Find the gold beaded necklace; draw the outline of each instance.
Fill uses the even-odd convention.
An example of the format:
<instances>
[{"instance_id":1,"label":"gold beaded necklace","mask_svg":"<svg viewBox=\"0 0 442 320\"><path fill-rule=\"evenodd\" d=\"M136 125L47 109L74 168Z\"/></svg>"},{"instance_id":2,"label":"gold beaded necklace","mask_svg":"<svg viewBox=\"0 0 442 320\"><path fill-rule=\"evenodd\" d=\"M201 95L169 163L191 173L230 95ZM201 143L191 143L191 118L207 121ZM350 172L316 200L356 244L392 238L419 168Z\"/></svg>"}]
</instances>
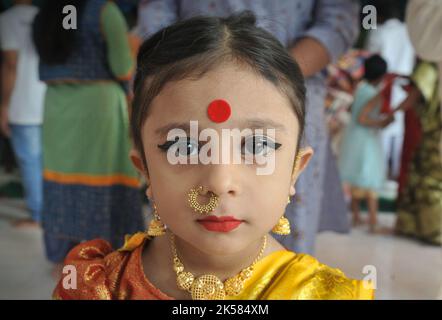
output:
<instances>
[{"instance_id":1,"label":"gold beaded necklace","mask_svg":"<svg viewBox=\"0 0 442 320\"><path fill-rule=\"evenodd\" d=\"M258 255L250 266L242 270L236 275L223 282L213 274L208 274L196 277L190 272L184 270L184 266L178 257L175 242L175 238L173 234L171 234L171 243L173 258L173 268L177 276L177 284L180 289L190 292L193 300L223 300L227 296L234 296L239 294L243 289L245 281L251 277L256 263L260 260L267 244L267 236L264 234L262 246Z\"/></svg>"}]
</instances>

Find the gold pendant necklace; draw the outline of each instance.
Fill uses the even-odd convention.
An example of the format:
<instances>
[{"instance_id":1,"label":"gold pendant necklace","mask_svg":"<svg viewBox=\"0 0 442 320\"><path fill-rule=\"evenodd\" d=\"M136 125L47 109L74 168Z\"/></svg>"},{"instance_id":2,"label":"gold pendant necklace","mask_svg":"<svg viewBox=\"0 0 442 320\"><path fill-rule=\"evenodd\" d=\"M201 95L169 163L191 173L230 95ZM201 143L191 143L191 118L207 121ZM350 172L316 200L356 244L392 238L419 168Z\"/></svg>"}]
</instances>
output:
<instances>
[{"instance_id":1,"label":"gold pendant necklace","mask_svg":"<svg viewBox=\"0 0 442 320\"><path fill-rule=\"evenodd\" d=\"M177 284L180 289L190 292L193 300L223 300L227 296L234 296L239 294L243 290L245 281L251 277L254 270L254 266L260 259L266 247L267 241L267 236L264 235L262 245L259 254L250 266L242 270L236 275L222 282L219 278L214 275L210 274L203 275L196 277L190 272L184 270L184 266L178 257L175 242L175 238L173 234L171 234L171 243L173 258L173 268L177 276Z\"/></svg>"}]
</instances>

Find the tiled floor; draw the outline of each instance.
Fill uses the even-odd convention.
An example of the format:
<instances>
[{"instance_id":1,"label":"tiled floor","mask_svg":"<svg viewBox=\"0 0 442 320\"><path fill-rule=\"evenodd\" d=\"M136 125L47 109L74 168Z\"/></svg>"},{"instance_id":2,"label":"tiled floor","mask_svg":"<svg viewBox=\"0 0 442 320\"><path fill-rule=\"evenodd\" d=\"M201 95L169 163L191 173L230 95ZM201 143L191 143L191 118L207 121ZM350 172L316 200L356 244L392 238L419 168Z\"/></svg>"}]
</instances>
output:
<instances>
[{"instance_id":1,"label":"tiled floor","mask_svg":"<svg viewBox=\"0 0 442 320\"><path fill-rule=\"evenodd\" d=\"M377 299L442 299L442 252L441 248L422 245L416 242L391 236L373 236L368 234L363 227L354 230L349 234L322 233L318 237L316 256L321 261L334 267L338 267L349 276L356 278L364 278L363 267L367 265L372 265L376 268L378 289L376 295ZM48 299L55 284L50 275L51 265L45 260L43 248L41 231L34 229L15 229L10 226L10 220L24 215L24 205L22 201L14 200L0 199L0 299ZM379 218L384 225L392 225L394 216L390 214L384 214Z\"/></svg>"},{"instance_id":2,"label":"tiled floor","mask_svg":"<svg viewBox=\"0 0 442 320\"><path fill-rule=\"evenodd\" d=\"M438 247L425 245L413 240L398 237L391 235L372 235L367 232L366 226L352 230L351 234L337 234L329 232L321 233L318 238L316 254L320 261L334 267L339 268L351 277L362 279L367 275L363 273L364 266L369 265L375 267L377 278L377 284L376 299L442 299L442 248ZM385 226L393 226L395 217L392 213L380 215L380 222Z\"/></svg>"},{"instance_id":3,"label":"tiled floor","mask_svg":"<svg viewBox=\"0 0 442 320\"><path fill-rule=\"evenodd\" d=\"M0 199L0 299L50 299L51 291L55 285L51 278L50 273L52 266L45 258L41 231L37 229L16 229L11 227L10 223L13 218L23 216L24 211L22 207L23 203L20 201L15 201Z\"/></svg>"}]
</instances>

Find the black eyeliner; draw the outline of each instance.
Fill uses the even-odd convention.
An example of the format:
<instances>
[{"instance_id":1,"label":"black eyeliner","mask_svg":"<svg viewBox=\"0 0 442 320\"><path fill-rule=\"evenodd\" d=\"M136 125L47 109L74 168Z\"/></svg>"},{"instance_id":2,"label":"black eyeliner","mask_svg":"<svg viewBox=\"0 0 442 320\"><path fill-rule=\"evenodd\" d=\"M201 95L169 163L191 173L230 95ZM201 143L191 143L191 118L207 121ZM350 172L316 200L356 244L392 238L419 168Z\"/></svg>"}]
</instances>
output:
<instances>
[{"instance_id":1,"label":"black eyeliner","mask_svg":"<svg viewBox=\"0 0 442 320\"><path fill-rule=\"evenodd\" d=\"M263 136L260 137L264 137L263 142L267 147L270 147L276 150L282 146L282 144L278 143L267 137ZM254 140L256 139L254 138L253 138Z\"/></svg>"},{"instance_id":2,"label":"black eyeliner","mask_svg":"<svg viewBox=\"0 0 442 320\"><path fill-rule=\"evenodd\" d=\"M275 142L274 143L274 147L275 145L274 149L277 150L280 146L281 148L282 144Z\"/></svg>"},{"instance_id":3,"label":"black eyeliner","mask_svg":"<svg viewBox=\"0 0 442 320\"><path fill-rule=\"evenodd\" d=\"M179 140L179 137L175 137L175 140L173 141L166 141L165 143L157 145L158 148L164 151L166 151L174 144Z\"/></svg>"}]
</instances>

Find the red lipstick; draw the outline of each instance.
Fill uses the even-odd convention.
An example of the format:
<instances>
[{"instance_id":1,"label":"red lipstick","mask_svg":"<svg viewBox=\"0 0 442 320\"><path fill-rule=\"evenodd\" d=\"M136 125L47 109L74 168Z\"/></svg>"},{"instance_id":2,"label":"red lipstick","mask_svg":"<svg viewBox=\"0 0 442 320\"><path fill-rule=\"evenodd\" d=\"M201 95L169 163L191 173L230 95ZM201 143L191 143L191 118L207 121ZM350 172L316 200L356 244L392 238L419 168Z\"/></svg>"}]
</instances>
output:
<instances>
[{"instance_id":1,"label":"red lipstick","mask_svg":"<svg viewBox=\"0 0 442 320\"><path fill-rule=\"evenodd\" d=\"M243 221L239 220L232 216L227 216L219 217L215 216L211 215L213 216L208 216L201 219L198 219L197 222L201 224L203 227L209 231L218 232L229 232L233 230L239 226Z\"/></svg>"}]
</instances>

